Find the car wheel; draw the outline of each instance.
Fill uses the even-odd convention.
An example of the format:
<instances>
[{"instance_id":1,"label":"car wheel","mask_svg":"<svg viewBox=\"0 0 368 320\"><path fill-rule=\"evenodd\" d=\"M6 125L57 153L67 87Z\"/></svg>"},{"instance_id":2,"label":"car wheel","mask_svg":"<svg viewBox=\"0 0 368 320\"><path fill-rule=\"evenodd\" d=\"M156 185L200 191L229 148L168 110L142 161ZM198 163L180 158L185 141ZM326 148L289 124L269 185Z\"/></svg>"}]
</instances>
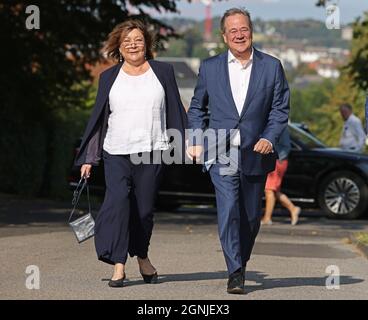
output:
<instances>
[{"instance_id":1,"label":"car wheel","mask_svg":"<svg viewBox=\"0 0 368 320\"><path fill-rule=\"evenodd\" d=\"M318 196L319 203L321 207L326 213L329 218L342 219L355 219L363 215L368 205L368 189L367 185L363 179L355 173L346 171L341 171L329 175L322 181Z\"/></svg>"}]
</instances>

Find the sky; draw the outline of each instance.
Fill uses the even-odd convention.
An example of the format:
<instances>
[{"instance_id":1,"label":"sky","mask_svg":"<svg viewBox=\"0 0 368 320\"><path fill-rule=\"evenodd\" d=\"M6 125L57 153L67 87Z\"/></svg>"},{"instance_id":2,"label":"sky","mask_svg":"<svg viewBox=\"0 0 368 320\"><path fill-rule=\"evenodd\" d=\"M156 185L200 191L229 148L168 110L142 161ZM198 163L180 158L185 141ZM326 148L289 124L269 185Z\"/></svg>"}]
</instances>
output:
<instances>
[{"instance_id":1,"label":"sky","mask_svg":"<svg viewBox=\"0 0 368 320\"><path fill-rule=\"evenodd\" d=\"M245 7L251 14L253 19L258 17L264 20L278 19L282 20L291 19L297 19L312 18L318 20L325 21L326 15L326 9L322 7L315 7L316 0L226 0L218 1L214 0L212 6L212 16L221 16L226 9L233 7ZM337 3L340 11L340 22L343 24L353 22L357 17L362 15L364 11L368 11L368 0L330 0L331 3ZM162 14L159 16L172 17L187 17L199 20L203 20L205 13L205 8L200 0L192 0L192 4L184 0L177 1L177 6L181 13L173 15L171 14Z\"/></svg>"}]
</instances>

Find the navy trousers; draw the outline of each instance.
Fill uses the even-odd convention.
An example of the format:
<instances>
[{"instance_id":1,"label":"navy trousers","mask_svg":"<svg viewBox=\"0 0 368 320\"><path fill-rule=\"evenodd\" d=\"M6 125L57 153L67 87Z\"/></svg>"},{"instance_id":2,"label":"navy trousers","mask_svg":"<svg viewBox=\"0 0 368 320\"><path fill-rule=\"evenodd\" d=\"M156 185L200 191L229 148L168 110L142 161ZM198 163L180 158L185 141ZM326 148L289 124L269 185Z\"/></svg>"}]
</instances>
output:
<instances>
[{"instance_id":1,"label":"navy trousers","mask_svg":"<svg viewBox=\"0 0 368 320\"><path fill-rule=\"evenodd\" d=\"M153 215L154 203L162 173L162 164L133 164L129 155L112 155L103 150L103 156L105 175L106 191L104 200L96 219L95 230L95 246L98 259L109 264L121 263L125 264L127 259L128 253L131 257L136 256L143 258L147 257L148 249L153 227Z\"/></svg>"},{"instance_id":2,"label":"navy trousers","mask_svg":"<svg viewBox=\"0 0 368 320\"><path fill-rule=\"evenodd\" d=\"M229 165L219 163L215 163L210 168L209 172L216 191L216 195L218 226L219 236L227 267L229 275L230 274L245 266L251 255L255 240L260 228L260 221L262 214L262 197L264 190L266 179L266 175L250 176L242 174L238 169L233 174L225 175L219 170Z\"/></svg>"}]
</instances>

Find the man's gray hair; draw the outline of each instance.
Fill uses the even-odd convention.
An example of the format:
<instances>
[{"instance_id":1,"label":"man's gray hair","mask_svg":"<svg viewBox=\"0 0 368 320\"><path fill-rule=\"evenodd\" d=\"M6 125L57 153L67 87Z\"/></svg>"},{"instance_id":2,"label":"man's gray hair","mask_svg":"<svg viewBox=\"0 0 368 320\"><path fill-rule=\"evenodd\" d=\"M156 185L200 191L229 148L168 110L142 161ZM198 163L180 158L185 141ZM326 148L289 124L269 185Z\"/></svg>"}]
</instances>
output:
<instances>
[{"instance_id":1,"label":"man's gray hair","mask_svg":"<svg viewBox=\"0 0 368 320\"><path fill-rule=\"evenodd\" d=\"M239 14L243 15L249 19L249 25L252 32L253 30L253 26L250 14L250 12L244 9L240 8L230 8L232 9L228 9L224 14L221 20L221 29L222 33L225 33L225 21L227 17L237 14Z\"/></svg>"}]
</instances>

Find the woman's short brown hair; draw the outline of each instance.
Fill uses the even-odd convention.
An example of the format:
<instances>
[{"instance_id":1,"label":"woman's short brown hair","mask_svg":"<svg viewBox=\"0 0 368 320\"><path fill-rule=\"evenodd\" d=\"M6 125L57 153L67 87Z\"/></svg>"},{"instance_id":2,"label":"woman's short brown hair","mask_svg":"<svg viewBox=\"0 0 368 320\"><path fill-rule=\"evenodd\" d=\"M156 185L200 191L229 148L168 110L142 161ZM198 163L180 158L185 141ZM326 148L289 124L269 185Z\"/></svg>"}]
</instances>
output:
<instances>
[{"instance_id":1,"label":"woman's short brown hair","mask_svg":"<svg viewBox=\"0 0 368 320\"><path fill-rule=\"evenodd\" d=\"M115 26L113 30L109 35L101 51L104 56L111 59L119 60L120 56L119 46L121 45L122 37L126 35L133 30L136 29L140 30L144 36L146 52L145 55L147 60L153 59L152 47L153 45L153 37L149 31L146 24L140 20L136 19L129 19Z\"/></svg>"}]
</instances>

